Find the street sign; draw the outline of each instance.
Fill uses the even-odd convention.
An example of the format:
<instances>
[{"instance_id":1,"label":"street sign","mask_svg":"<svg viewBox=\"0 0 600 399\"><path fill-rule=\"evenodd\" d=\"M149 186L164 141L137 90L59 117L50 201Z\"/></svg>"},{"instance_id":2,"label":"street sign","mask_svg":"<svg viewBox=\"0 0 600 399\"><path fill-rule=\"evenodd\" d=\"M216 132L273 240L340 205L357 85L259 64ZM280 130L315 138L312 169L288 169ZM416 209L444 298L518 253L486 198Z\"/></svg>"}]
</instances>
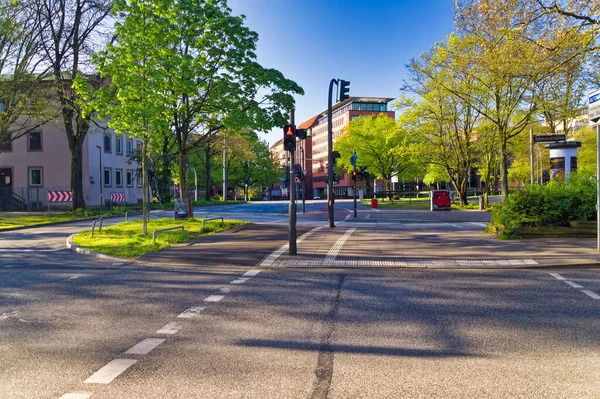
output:
<instances>
[{"instance_id":1,"label":"street sign","mask_svg":"<svg viewBox=\"0 0 600 399\"><path fill-rule=\"evenodd\" d=\"M350 159L351 164L355 167L356 167L357 158L357 154L355 150L354 152Z\"/></svg>"},{"instance_id":2,"label":"street sign","mask_svg":"<svg viewBox=\"0 0 600 399\"><path fill-rule=\"evenodd\" d=\"M566 141L566 135L564 134L549 134L545 135L534 135L534 143L544 143L551 142Z\"/></svg>"}]
</instances>

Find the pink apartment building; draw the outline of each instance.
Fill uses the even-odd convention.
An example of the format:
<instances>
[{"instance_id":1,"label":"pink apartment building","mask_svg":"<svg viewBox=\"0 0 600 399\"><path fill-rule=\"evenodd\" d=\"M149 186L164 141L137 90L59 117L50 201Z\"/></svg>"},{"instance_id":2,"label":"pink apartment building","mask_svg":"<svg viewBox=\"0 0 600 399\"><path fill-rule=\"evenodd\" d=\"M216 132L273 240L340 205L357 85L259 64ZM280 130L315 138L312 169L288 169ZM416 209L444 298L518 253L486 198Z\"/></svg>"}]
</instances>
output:
<instances>
[{"instance_id":1,"label":"pink apartment building","mask_svg":"<svg viewBox=\"0 0 600 399\"><path fill-rule=\"evenodd\" d=\"M0 210L16 210L21 209L42 210L48 208L48 191L70 191L70 154L67 140L61 119L46 124L40 129L34 131L7 144L0 154ZM83 145L83 188L86 207L99 207L102 196L103 206L110 205L111 194L118 193L123 194L125 203L138 203L142 199L141 178L137 172L137 164L129 161L128 154L142 145L139 140L116 134L110 129L103 129L92 124ZM62 209L71 207L69 202L50 202L50 209Z\"/></svg>"}]
</instances>

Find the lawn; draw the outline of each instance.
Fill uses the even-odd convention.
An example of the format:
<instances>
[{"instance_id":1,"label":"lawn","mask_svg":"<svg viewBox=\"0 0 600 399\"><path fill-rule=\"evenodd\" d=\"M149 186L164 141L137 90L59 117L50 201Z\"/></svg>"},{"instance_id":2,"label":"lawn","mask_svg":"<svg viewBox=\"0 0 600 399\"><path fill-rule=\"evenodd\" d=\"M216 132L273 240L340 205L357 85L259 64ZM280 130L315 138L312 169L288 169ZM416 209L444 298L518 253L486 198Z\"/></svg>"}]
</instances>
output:
<instances>
[{"instance_id":1,"label":"lawn","mask_svg":"<svg viewBox=\"0 0 600 399\"><path fill-rule=\"evenodd\" d=\"M90 229L77 234L73 237L73 243L78 246L108 255L123 258L135 258L150 252L154 252L172 245L172 244L186 242L192 239L230 229L237 226L248 224L248 222L233 220L225 220L222 227L220 220L206 222L205 227L202 229L202 219L183 219L179 220L169 219L161 219L148 221L148 235L142 234L142 221L123 222L113 226L103 228L101 232L95 231L94 237L90 237ZM175 230L159 233L155 244L153 240L153 230L183 225L185 231Z\"/></svg>"}]
</instances>

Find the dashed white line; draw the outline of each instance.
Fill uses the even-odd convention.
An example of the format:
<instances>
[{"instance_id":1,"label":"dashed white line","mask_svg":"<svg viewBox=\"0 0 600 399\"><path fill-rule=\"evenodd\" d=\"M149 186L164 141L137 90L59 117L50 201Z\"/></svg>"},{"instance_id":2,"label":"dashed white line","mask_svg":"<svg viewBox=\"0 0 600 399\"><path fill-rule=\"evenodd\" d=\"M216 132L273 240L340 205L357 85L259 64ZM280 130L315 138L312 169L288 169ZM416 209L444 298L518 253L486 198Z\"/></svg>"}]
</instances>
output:
<instances>
[{"instance_id":1,"label":"dashed white line","mask_svg":"<svg viewBox=\"0 0 600 399\"><path fill-rule=\"evenodd\" d=\"M253 277L257 275L262 271L258 269L252 269L241 275L244 277Z\"/></svg>"},{"instance_id":2,"label":"dashed white line","mask_svg":"<svg viewBox=\"0 0 600 399\"><path fill-rule=\"evenodd\" d=\"M224 298L224 295L211 295L204 299L205 302L218 302Z\"/></svg>"},{"instance_id":3,"label":"dashed white line","mask_svg":"<svg viewBox=\"0 0 600 399\"><path fill-rule=\"evenodd\" d=\"M247 277L241 277L237 279L230 282L229 284L241 284L249 280L251 278Z\"/></svg>"},{"instance_id":4,"label":"dashed white line","mask_svg":"<svg viewBox=\"0 0 600 399\"><path fill-rule=\"evenodd\" d=\"M563 280L563 282L569 285L574 288L575 288L579 289L584 287L576 283L569 281Z\"/></svg>"},{"instance_id":5,"label":"dashed white line","mask_svg":"<svg viewBox=\"0 0 600 399\"><path fill-rule=\"evenodd\" d=\"M159 345L165 341L165 339L147 338L142 341L131 348L124 353L127 355L144 355L148 353L154 349Z\"/></svg>"},{"instance_id":6,"label":"dashed white line","mask_svg":"<svg viewBox=\"0 0 600 399\"><path fill-rule=\"evenodd\" d=\"M365 219L370 219L371 215L367 215L366 214Z\"/></svg>"},{"instance_id":7,"label":"dashed white line","mask_svg":"<svg viewBox=\"0 0 600 399\"><path fill-rule=\"evenodd\" d=\"M6 265L2 267L6 268L15 268L19 266L16 265Z\"/></svg>"},{"instance_id":8,"label":"dashed white line","mask_svg":"<svg viewBox=\"0 0 600 399\"><path fill-rule=\"evenodd\" d=\"M445 222L442 223L448 225L455 227L459 229L464 229L463 227L453 224Z\"/></svg>"},{"instance_id":9,"label":"dashed white line","mask_svg":"<svg viewBox=\"0 0 600 399\"><path fill-rule=\"evenodd\" d=\"M87 399L92 395L89 393L68 393L63 395L58 399Z\"/></svg>"},{"instance_id":10,"label":"dashed white line","mask_svg":"<svg viewBox=\"0 0 600 399\"><path fill-rule=\"evenodd\" d=\"M84 381L84 383L97 384L108 384L131 366L138 361L134 359L115 359L100 369L90 377Z\"/></svg>"},{"instance_id":11,"label":"dashed white line","mask_svg":"<svg viewBox=\"0 0 600 399\"><path fill-rule=\"evenodd\" d=\"M78 278L82 276L80 275L75 275L70 277L69 276L68 280L73 280Z\"/></svg>"},{"instance_id":12,"label":"dashed white line","mask_svg":"<svg viewBox=\"0 0 600 399\"><path fill-rule=\"evenodd\" d=\"M600 295L590 290L581 290L581 292L582 292L590 297L594 299L600 299Z\"/></svg>"},{"instance_id":13,"label":"dashed white line","mask_svg":"<svg viewBox=\"0 0 600 399\"><path fill-rule=\"evenodd\" d=\"M227 288L221 288L220 287L219 292L222 293L226 294L231 292L231 289Z\"/></svg>"},{"instance_id":14,"label":"dashed white line","mask_svg":"<svg viewBox=\"0 0 600 399\"><path fill-rule=\"evenodd\" d=\"M565 278L559 274L557 273L550 273L550 275L559 280L565 280Z\"/></svg>"},{"instance_id":15,"label":"dashed white line","mask_svg":"<svg viewBox=\"0 0 600 399\"><path fill-rule=\"evenodd\" d=\"M178 318L192 318L196 316L202 311L206 308L204 307L193 307L195 308L191 308L187 309L183 312L176 317Z\"/></svg>"},{"instance_id":16,"label":"dashed white line","mask_svg":"<svg viewBox=\"0 0 600 399\"><path fill-rule=\"evenodd\" d=\"M159 334L171 334L169 335L175 334L181 329L182 325L179 323L174 322L170 322L154 333Z\"/></svg>"},{"instance_id":17,"label":"dashed white line","mask_svg":"<svg viewBox=\"0 0 600 399\"><path fill-rule=\"evenodd\" d=\"M117 262L118 263L112 263L112 266L120 266L124 264L125 263L121 263Z\"/></svg>"},{"instance_id":18,"label":"dashed white line","mask_svg":"<svg viewBox=\"0 0 600 399\"><path fill-rule=\"evenodd\" d=\"M347 214L344 220L346 221L350 219L351 215L349 214L348 216Z\"/></svg>"}]
</instances>

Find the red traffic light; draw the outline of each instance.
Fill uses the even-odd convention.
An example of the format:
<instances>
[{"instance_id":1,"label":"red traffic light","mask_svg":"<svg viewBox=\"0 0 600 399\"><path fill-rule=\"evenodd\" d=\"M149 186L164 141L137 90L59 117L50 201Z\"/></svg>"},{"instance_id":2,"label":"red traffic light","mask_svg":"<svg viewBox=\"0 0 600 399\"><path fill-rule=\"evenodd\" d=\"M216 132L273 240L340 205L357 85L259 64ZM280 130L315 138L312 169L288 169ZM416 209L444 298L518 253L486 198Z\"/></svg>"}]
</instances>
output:
<instances>
[{"instance_id":1,"label":"red traffic light","mask_svg":"<svg viewBox=\"0 0 600 399\"><path fill-rule=\"evenodd\" d=\"M294 129L293 125L286 125L284 129L284 135L287 137L294 137L295 135Z\"/></svg>"}]
</instances>

